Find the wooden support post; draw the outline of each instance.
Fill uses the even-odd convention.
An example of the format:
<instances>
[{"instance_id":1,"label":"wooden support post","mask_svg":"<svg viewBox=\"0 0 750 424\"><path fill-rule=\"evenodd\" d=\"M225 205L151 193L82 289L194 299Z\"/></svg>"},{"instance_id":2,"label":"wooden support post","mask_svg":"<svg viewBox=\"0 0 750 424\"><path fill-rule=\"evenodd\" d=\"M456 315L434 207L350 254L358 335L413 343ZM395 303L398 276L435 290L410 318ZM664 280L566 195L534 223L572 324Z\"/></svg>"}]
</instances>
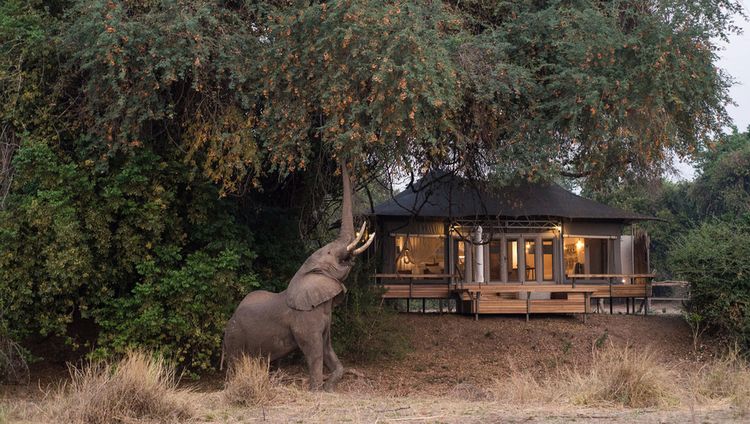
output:
<instances>
[{"instance_id":1,"label":"wooden support post","mask_svg":"<svg viewBox=\"0 0 750 424\"><path fill-rule=\"evenodd\" d=\"M526 320L527 324L529 322L530 308L530 291L527 291L526 302Z\"/></svg>"},{"instance_id":2,"label":"wooden support post","mask_svg":"<svg viewBox=\"0 0 750 424\"><path fill-rule=\"evenodd\" d=\"M441 299L443 298L439 299L439 314L442 315L443 311L443 299Z\"/></svg>"},{"instance_id":3,"label":"wooden support post","mask_svg":"<svg viewBox=\"0 0 750 424\"><path fill-rule=\"evenodd\" d=\"M574 276L572 279L572 287L575 288L576 286L576 279Z\"/></svg>"},{"instance_id":4,"label":"wooden support post","mask_svg":"<svg viewBox=\"0 0 750 424\"><path fill-rule=\"evenodd\" d=\"M426 312L426 299L424 298L422 298L422 313L425 314Z\"/></svg>"},{"instance_id":5,"label":"wooden support post","mask_svg":"<svg viewBox=\"0 0 750 424\"><path fill-rule=\"evenodd\" d=\"M481 292L477 292L475 295L475 321L478 321L479 312L479 308Z\"/></svg>"},{"instance_id":6,"label":"wooden support post","mask_svg":"<svg viewBox=\"0 0 750 424\"><path fill-rule=\"evenodd\" d=\"M583 318L585 324L587 322L587 318L590 301L589 297L589 293L584 293L584 303L585 301L584 308L584 316Z\"/></svg>"},{"instance_id":7,"label":"wooden support post","mask_svg":"<svg viewBox=\"0 0 750 424\"><path fill-rule=\"evenodd\" d=\"M407 300L407 313L411 312L410 311L410 304L412 297L413 282L413 278L410 277L409 280L409 296Z\"/></svg>"},{"instance_id":8,"label":"wooden support post","mask_svg":"<svg viewBox=\"0 0 750 424\"><path fill-rule=\"evenodd\" d=\"M613 295L612 288L612 279L611 277L608 279L609 283L609 298L610 314L613 314L613 300L612 293Z\"/></svg>"}]
</instances>

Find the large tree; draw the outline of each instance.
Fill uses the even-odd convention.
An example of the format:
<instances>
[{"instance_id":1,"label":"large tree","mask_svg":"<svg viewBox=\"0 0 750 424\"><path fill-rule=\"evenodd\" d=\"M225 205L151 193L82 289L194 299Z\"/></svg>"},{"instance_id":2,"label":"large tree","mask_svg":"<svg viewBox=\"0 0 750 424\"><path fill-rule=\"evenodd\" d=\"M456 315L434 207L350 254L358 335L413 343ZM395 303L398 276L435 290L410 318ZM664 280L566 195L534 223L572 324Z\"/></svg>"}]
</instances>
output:
<instances>
[{"instance_id":1,"label":"large tree","mask_svg":"<svg viewBox=\"0 0 750 424\"><path fill-rule=\"evenodd\" d=\"M728 120L725 109L730 79L715 66L716 43L732 31L731 19L740 7L732 0L671 1L579 0L493 2L473 1L401 1L263 2L110 0L78 2L68 13L59 44L71 75L63 91L66 105L84 130L101 136L101 151L135 148L153 138L173 138L209 176L232 192L270 170L290 174L342 153L373 172L389 167L421 170L435 164L453 163L470 170L494 169L515 174L557 173L594 179L662 169L674 153L683 157L703 148Z\"/></svg>"}]
</instances>

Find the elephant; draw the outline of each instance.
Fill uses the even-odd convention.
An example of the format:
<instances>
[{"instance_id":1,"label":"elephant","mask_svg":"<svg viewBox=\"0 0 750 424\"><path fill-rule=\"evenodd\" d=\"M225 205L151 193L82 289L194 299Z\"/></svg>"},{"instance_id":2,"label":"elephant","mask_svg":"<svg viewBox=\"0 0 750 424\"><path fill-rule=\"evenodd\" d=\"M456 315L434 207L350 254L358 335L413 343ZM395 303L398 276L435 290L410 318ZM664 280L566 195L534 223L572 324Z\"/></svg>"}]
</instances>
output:
<instances>
[{"instance_id":1,"label":"elephant","mask_svg":"<svg viewBox=\"0 0 750 424\"><path fill-rule=\"evenodd\" d=\"M261 290L251 292L243 299L226 325L224 335L223 347L229 366L243 354L270 358L271 362L286 356L297 349L301 350L306 360L312 390L323 388L328 391L332 391L343 375L344 369L331 345L331 321L334 301L347 291L344 283L354 263L354 259L368 248L374 239L374 232L363 242L366 226L365 222L356 234L353 225L351 184L346 165L342 160L341 167L343 191L341 229L338 237L315 252L305 261L290 281L286 290L277 293ZM323 365L331 372L324 384Z\"/></svg>"}]
</instances>

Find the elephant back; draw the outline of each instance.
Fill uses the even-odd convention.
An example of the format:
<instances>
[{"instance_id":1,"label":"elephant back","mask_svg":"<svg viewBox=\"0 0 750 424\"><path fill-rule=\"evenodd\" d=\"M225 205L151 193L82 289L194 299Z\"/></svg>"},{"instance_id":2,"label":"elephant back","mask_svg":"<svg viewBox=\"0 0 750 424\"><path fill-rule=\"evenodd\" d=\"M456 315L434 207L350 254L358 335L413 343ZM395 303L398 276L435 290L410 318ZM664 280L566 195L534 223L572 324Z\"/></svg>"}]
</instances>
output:
<instances>
[{"instance_id":1,"label":"elephant back","mask_svg":"<svg viewBox=\"0 0 750 424\"><path fill-rule=\"evenodd\" d=\"M296 310L308 311L334 298L338 295L346 292L346 288L340 281L322 274L314 273L306 273L308 274L297 275L291 280L286 291L286 302L289 307Z\"/></svg>"}]
</instances>

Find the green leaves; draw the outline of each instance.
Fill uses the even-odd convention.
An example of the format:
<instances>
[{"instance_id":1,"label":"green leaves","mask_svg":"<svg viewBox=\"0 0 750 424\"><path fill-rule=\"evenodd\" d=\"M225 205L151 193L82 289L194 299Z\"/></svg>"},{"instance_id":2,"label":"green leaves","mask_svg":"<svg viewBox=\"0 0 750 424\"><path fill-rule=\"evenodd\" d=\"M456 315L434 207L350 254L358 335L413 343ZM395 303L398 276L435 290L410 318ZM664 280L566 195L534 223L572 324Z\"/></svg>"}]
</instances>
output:
<instances>
[{"instance_id":1,"label":"green leaves","mask_svg":"<svg viewBox=\"0 0 750 424\"><path fill-rule=\"evenodd\" d=\"M139 346L157 349L176 358L184 366L194 370L209 369L218 359L222 329L234 306L247 292L260 286L253 271L253 240L247 229L239 224L232 204L218 199L216 188L204 183L185 184L181 179L188 171L170 155L159 155L144 147L127 156L119 154L108 161L107 174L87 165L89 158L78 163L66 153L56 151L44 142L26 139L14 159L15 179L6 210L0 212L0 319L7 324L11 336L18 339L35 334L69 335L69 325L79 318L90 318L100 328L97 355L123 353L128 347Z\"/></svg>"},{"instance_id":2,"label":"green leaves","mask_svg":"<svg viewBox=\"0 0 750 424\"><path fill-rule=\"evenodd\" d=\"M312 143L322 143L328 155L342 155L394 162L406 167L403 159L420 155L431 146L445 144L452 133L450 117L460 104L460 87L448 44L451 37L439 29L444 22L455 18L441 3L397 2L383 4L361 1L336 1L299 8L281 7L268 11L268 42L263 45L261 72L263 103L259 124L272 169L277 168L283 173L305 168L312 159Z\"/></svg>"},{"instance_id":3,"label":"green leaves","mask_svg":"<svg viewBox=\"0 0 750 424\"><path fill-rule=\"evenodd\" d=\"M732 220L711 220L688 232L674 244L670 253L670 260L675 271L679 277L691 282L691 310L701 314L708 324L724 332L738 341L745 350L750 349L750 265L747 260L750 254L750 216L746 215Z\"/></svg>"},{"instance_id":4,"label":"green leaves","mask_svg":"<svg viewBox=\"0 0 750 424\"><path fill-rule=\"evenodd\" d=\"M624 0L597 1L501 2L471 1L453 2L337 0L323 3L287 2L236 3L200 0L149 2L75 1L58 28L61 64L69 77L60 79L56 92L63 115L78 123L77 129L96 136L98 154L104 156L168 138L183 148L187 162L198 167L227 194L258 186L265 173L277 173L283 177L342 154L353 159L361 173L386 169L422 171L448 163L469 172L479 169L529 177L563 175L584 177L599 184L633 174L650 175L663 173L671 155L688 156L699 150L729 121L725 110L730 80L714 67L715 41L734 31L730 20L741 8L732 0L658 1L646 5Z\"/></svg>"}]
</instances>

